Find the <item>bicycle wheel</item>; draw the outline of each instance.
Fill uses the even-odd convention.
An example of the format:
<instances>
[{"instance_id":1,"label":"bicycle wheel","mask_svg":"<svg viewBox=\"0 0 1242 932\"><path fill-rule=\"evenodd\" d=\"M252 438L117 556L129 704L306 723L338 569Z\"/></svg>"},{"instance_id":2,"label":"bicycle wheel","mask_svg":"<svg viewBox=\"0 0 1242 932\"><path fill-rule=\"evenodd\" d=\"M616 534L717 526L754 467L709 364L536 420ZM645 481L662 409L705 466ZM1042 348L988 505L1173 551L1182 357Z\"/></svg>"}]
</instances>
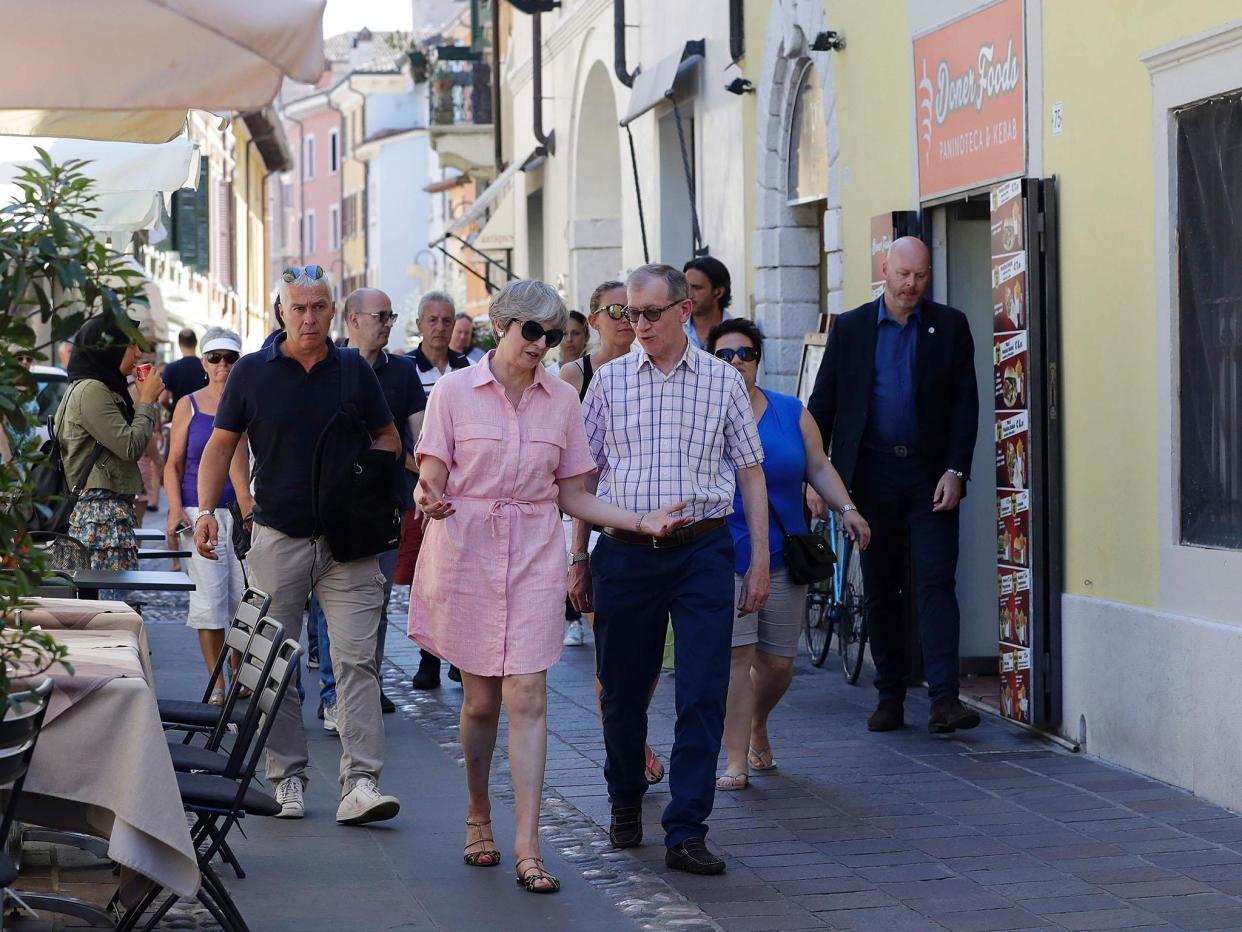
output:
<instances>
[{"instance_id":1,"label":"bicycle wheel","mask_svg":"<svg viewBox=\"0 0 1242 932\"><path fill-rule=\"evenodd\" d=\"M810 659L814 666L822 666L829 654L834 628L837 600L837 582L835 576L808 586L804 617L805 638ZM816 521L812 528L815 533L823 534L831 545L835 532L835 521L831 515L827 521Z\"/></svg>"},{"instance_id":2,"label":"bicycle wheel","mask_svg":"<svg viewBox=\"0 0 1242 932\"><path fill-rule=\"evenodd\" d=\"M867 637L866 620L860 552L853 542L846 542L844 547L843 588L840 613L837 626L843 670L847 682L852 685L857 683L861 672Z\"/></svg>"}]
</instances>

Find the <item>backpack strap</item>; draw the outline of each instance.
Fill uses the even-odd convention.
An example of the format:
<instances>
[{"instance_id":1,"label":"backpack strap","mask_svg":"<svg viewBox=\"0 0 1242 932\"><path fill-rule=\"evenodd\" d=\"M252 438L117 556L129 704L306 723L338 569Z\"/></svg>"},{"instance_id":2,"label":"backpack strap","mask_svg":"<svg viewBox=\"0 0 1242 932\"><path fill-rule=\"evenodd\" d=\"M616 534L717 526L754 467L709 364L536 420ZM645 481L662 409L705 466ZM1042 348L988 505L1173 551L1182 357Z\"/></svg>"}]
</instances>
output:
<instances>
[{"instance_id":1,"label":"backpack strap","mask_svg":"<svg viewBox=\"0 0 1242 932\"><path fill-rule=\"evenodd\" d=\"M99 461L105 449L103 443L97 440L88 460L85 470L77 484L72 486L64 464L62 447L54 425L57 415L51 415L46 420L47 426L57 467L65 481L65 485L72 493L74 501L79 497L91 473ZM58 408L57 414L66 410L67 402L75 386L83 383L79 382L72 386Z\"/></svg>"},{"instance_id":2,"label":"backpack strap","mask_svg":"<svg viewBox=\"0 0 1242 932\"><path fill-rule=\"evenodd\" d=\"M342 407L351 404L356 404L358 395L359 375L359 367L366 363L359 351L351 347L341 348Z\"/></svg>"}]
</instances>

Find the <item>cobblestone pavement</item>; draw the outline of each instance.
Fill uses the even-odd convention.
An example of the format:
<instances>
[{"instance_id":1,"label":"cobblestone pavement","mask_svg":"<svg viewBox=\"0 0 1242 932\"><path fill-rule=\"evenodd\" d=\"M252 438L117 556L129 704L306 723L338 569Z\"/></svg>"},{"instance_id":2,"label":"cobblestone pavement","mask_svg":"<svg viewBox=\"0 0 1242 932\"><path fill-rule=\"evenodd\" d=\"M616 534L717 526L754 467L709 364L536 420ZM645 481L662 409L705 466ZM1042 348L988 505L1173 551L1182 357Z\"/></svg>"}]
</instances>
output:
<instances>
[{"instance_id":1,"label":"cobblestone pavement","mask_svg":"<svg viewBox=\"0 0 1242 932\"><path fill-rule=\"evenodd\" d=\"M819 928L892 930L1117 929L1242 929L1242 818L1159 782L1065 751L990 718L976 731L936 738L920 728L927 701L913 695L906 706L910 726L900 732L872 736L864 728L874 693L867 687L848 687L834 667L817 670L799 658L793 685L771 722L777 772L753 776L749 791L717 794L709 841L729 862L724 878L701 878L665 871L658 816L668 798L667 781L649 792L645 807L647 846L622 853L607 845L608 803L602 777L603 750L593 696L593 651L571 647L549 676L549 751L543 832L546 849L603 896L590 901L572 890L574 909L549 918L544 928L598 928L624 918L640 929L790 930ZM398 592L391 611L386 687L407 719L459 766L456 719L462 691L446 679L441 690L417 694L407 685L418 651L403 637L405 600ZM672 676L665 675L651 709L651 742L666 762L672 739ZM181 623L184 596L153 596L145 610L151 624ZM506 809L509 803L503 735L494 773L495 800ZM257 821L246 830L256 842L289 826ZM211 927L187 909L174 927ZM404 797L417 791L394 780L392 767L384 784ZM440 918L418 928L461 928ZM445 883L416 874L410 885ZM414 809L415 826L428 817ZM240 896L254 881L236 884Z\"/></svg>"}]
</instances>

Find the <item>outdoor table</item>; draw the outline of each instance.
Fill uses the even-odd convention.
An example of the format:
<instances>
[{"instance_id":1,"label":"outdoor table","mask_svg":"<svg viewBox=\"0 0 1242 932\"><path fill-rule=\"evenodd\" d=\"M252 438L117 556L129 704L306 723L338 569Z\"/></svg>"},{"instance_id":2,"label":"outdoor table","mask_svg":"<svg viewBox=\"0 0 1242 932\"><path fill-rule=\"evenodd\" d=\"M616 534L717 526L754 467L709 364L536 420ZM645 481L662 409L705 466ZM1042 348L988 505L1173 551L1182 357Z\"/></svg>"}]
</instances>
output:
<instances>
[{"instance_id":1,"label":"outdoor table","mask_svg":"<svg viewBox=\"0 0 1242 932\"><path fill-rule=\"evenodd\" d=\"M100 589L122 591L192 591L196 588L189 576L182 572L131 570L106 570L83 569L63 572L59 574L72 580L82 599L97 599Z\"/></svg>"},{"instance_id":2,"label":"outdoor table","mask_svg":"<svg viewBox=\"0 0 1242 932\"><path fill-rule=\"evenodd\" d=\"M175 549L140 549L137 552L138 559L162 559L187 558L192 556L191 551Z\"/></svg>"},{"instance_id":3,"label":"outdoor table","mask_svg":"<svg viewBox=\"0 0 1242 932\"><path fill-rule=\"evenodd\" d=\"M15 614L22 621L30 622L48 630L122 630L132 632L138 640L144 675L149 683L154 684L153 672L149 663L150 651L146 629L142 617L126 602L67 598L31 598L30 603L34 607L16 610Z\"/></svg>"},{"instance_id":4,"label":"outdoor table","mask_svg":"<svg viewBox=\"0 0 1242 932\"><path fill-rule=\"evenodd\" d=\"M43 727L20 799L18 819L41 827L80 832L107 840L107 856L122 867L122 901L134 902L145 886L131 871L185 897L194 896L201 879L152 685L147 681L138 638L132 631L119 630L63 630L52 632L56 640L67 647L76 672L71 676L58 666L49 671L54 687Z\"/></svg>"},{"instance_id":5,"label":"outdoor table","mask_svg":"<svg viewBox=\"0 0 1242 932\"><path fill-rule=\"evenodd\" d=\"M164 531L154 528L137 528L135 531L135 537L139 542L146 541L158 541L162 542L166 540L166 535Z\"/></svg>"}]
</instances>

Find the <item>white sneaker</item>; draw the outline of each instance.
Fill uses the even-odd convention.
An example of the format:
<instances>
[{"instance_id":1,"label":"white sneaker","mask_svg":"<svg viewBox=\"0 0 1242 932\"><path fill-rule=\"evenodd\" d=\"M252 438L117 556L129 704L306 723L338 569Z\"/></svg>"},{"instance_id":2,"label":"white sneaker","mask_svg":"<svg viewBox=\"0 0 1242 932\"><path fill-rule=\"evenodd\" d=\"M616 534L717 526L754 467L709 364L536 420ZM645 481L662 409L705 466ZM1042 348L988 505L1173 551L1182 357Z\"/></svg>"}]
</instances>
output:
<instances>
[{"instance_id":1,"label":"white sneaker","mask_svg":"<svg viewBox=\"0 0 1242 932\"><path fill-rule=\"evenodd\" d=\"M341 800L336 816L337 823L357 825L394 818L400 810L400 803L396 797L381 794L378 787L373 780L364 777L357 781L350 792Z\"/></svg>"},{"instance_id":2,"label":"white sneaker","mask_svg":"<svg viewBox=\"0 0 1242 932\"><path fill-rule=\"evenodd\" d=\"M569 623L564 636L563 643L564 646L582 646L584 642L584 636L582 623L578 621L574 621Z\"/></svg>"},{"instance_id":3,"label":"white sneaker","mask_svg":"<svg viewBox=\"0 0 1242 932\"><path fill-rule=\"evenodd\" d=\"M323 728L326 732L337 734L339 731L337 717L337 707L335 703L331 704L324 703Z\"/></svg>"},{"instance_id":4,"label":"white sneaker","mask_svg":"<svg viewBox=\"0 0 1242 932\"><path fill-rule=\"evenodd\" d=\"M278 781L276 786L275 797L277 802L281 807L281 812L275 817L290 819L301 819L305 815L304 792L304 784L300 777L294 776Z\"/></svg>"}]
</instances>

